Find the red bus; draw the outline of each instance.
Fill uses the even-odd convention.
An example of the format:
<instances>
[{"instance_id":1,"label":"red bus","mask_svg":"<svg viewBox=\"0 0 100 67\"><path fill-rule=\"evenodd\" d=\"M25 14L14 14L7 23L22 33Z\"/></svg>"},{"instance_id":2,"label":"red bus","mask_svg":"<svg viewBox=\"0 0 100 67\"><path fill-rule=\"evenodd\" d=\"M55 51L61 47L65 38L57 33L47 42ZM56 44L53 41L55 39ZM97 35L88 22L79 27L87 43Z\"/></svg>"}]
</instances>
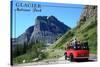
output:
<instances>
[{"instance_id":1,"label":"red bus","mask_svg":"<svg viewBox=\"0 0 100 67\"><path fill-rule=\"evenodd\" d=\"M82 59L87 60L88 60L89 56L89 49L88 42L86 42L79 44L75 44L67 47L67 49L64 54L65 55L65 59L66 61L68 57L70 61L74 61L76 59L84 60Z\"/></svg>"}]
</instances>

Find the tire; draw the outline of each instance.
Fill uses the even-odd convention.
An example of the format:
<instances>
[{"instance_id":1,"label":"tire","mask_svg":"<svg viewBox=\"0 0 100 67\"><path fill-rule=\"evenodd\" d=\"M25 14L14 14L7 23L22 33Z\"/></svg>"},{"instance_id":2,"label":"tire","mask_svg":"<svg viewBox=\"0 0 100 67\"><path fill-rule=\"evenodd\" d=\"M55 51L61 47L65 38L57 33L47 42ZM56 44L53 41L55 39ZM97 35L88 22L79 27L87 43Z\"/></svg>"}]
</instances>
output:
<instances>
[{"instance_id":1,"label":"tire","mask_svg":"<svg viewBox=\"0 0 100 67\"><path fill-rule=\"evenodd\" d=\"M67 56L65 54L65 60L67 60Z\"/></svg>"},{"instance_id":2,"label":"tire","mask_svg":"<svg viewBox=\"0 0 100 67\"><path fill-rule=\"evenodd\" d=\"M64 53L65 57L65 60L67 60L67 55L68 54Z\"/></svg>"},{"instance_id":3,"label":"tire","mask_svg":"<svg viewBox=\"0 0 100 67\"><path fill-rule=\"evenodd\" d=\"M73 55L71 54L69 58L69 61L72 62L74 61Z\"/></svg>"}]
</instances>

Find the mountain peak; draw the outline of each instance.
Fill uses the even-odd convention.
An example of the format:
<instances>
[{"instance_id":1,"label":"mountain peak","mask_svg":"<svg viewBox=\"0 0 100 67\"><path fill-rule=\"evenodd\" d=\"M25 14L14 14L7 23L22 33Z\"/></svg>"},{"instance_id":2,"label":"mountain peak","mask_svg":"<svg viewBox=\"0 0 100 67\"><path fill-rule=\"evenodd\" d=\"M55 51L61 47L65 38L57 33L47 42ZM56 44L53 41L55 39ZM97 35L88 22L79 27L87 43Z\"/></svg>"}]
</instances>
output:
<instances>
[{"instance_id":1,"label":"mountain peak","mask_svg":"<svg viewBox=\"0 0 100 67\"><path fill-rule=\"evenodd\" d=\"M65 24L61 22L54 16L37 16L35 20L35 25L31 26L21 35L17 38L16 37L17 43L15 44L19 43L17 44L22 44L27 43L28 44L36 41L40 41L41 42L42 41L43 42L52 44L53 43L57 40L57 38L61 36L71 28L65 25Z\"/></svg>"},{"instance_id":2,"label":"mountain peak","mask_svg":"<svg viewBox=\"0 0 100 67\"><path fill-rule=\"evenodd\" d=\"M36 19L35 25L34 26L34 30L30 39L30 42L37 41L45 41L47 43L52 43L57 40L55 39L59 37L62 35L67 31L70 29L70 28L63 23L59 21L58 20L55 16L38 16Z\"/></svg>"}]
</instances>

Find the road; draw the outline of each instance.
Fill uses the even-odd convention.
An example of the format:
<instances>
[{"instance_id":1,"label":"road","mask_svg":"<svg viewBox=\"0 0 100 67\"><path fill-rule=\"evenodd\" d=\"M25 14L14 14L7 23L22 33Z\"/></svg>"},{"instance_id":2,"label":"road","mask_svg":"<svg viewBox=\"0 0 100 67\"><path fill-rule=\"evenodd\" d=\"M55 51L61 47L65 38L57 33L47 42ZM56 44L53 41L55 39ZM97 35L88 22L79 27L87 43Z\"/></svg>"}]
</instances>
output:
<instances>
[{"instance_id":1,"label":"road","mask_svg":"<svg viewBox=\"0 0 100 67\"><path fill-rule=\"evenodd\" d=\"M45 60L37 62L26 63L13 65L13 67L17 67L26 66L38 65L42 65L55 64L63 64L74 63L78 63L78 61L73 62L71 62L67 60L64 59L64 56L60 57L59 59L55 59ZM92 54L91 53L88 61L84 61L87 62L93 62L97 61L97 59L96 55ZM85 62L83 61L79 61L80 62Z\"/></svg>"}]
</instances>

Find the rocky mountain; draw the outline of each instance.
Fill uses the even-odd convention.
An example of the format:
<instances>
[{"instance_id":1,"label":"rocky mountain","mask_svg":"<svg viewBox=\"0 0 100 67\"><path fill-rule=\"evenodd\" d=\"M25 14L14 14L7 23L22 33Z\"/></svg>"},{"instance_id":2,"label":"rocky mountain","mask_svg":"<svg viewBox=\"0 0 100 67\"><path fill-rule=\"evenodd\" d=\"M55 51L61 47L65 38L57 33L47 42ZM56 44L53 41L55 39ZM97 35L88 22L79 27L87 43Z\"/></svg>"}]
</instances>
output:
<instances>
[{"instance_id":1,"label":"rocky mountain","mask_svg":"<svg viewBox=\"0 0 100 67\"><path fill-rule=\"evenodd\" d=\"M84 11L81 16L80 18L80 20L85 18L84 17L87 19L88 18L93 16L97 16L97 6L93 6L91 5L89 6L88 4L86 7L85 5Z\"/></svg>"},{"instance_id":2,"label":"rocky mountain","mask_svg":"<svg viewBox=\"0 0 100 67\"><path fill-rule=\"evenodd\" d=\"M94 16L96 20L97 16L97 6L91 5L86 5L84 8L84 10L81 15L80 18L80 19L77 25L79 25L83 23L85 23L80 21L85 21L89 18Z\"/></svg>"},{"instance_id":3,"label":"rocky mountain","mask_svg":"<svg viewBox=\"0 0 100 67\"><path fill-rule=\"evenodd\" d=\"M44 16L39 16L36 18L36 22L34 26L34 31L32 33L30 40L30 42L37 41L42 41L48 43L52 43L56 41L58 37L59 37L64 34L64 33L70 29L70 28L58 20L53 16L48 16L50 17Z\"/></svg>"},{"instance_id":4,"label":"rocky mountain","mask_svg":"<svg viewBox=\"0 0 100 67\"><path fill-rule=\"evenodd\" d=\"M52 44L54 42L61 36L71 28L67 26L63 23L59 21L56 17L52 16L37 16L37 18L35 20L35 25L34 25L30 27L22 34L17 38L13 38L12 40L12 44L15 44L13 45L18 44L30 44L30 43L39 41L44 42L47 44L50 43L48 44Z\"/></svg>"}]
</instances>

